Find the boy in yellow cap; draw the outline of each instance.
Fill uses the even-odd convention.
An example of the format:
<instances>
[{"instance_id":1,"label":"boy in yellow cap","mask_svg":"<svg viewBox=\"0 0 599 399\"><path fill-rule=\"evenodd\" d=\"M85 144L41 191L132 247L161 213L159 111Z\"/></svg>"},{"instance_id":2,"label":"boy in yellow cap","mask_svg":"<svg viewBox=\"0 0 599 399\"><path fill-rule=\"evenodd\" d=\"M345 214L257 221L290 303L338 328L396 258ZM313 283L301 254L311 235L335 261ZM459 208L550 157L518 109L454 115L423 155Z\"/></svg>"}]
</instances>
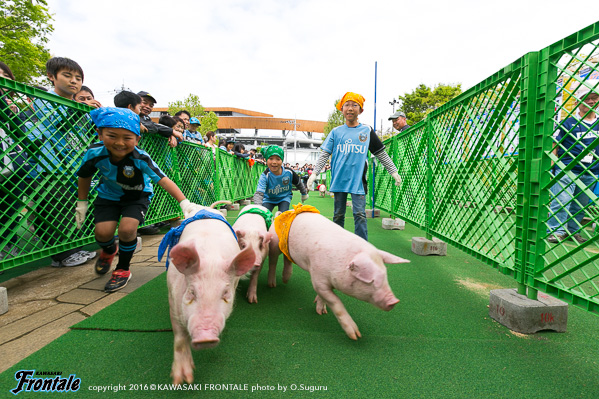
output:
<instances>
[{"instance_id":1,"label":"boy in yellow cap","mask_svg":"<svg viewBox=\"0 0 599 399\"><path fill-rule=\"evenodd\" d=\"M334 216L333 221L344 228L346 205L348 193L351 193L353 211L355 226L355 233L368 241L365 207L366 197L366 180L368 151L375 155L395 180L397 186L401 185L401 179L395 166L389 156L385 151L385 147L371 127L360 123L358 117L363 111L364 97L357 93L347 92L337 104L337 109L343 113L345 124L337 127L331 131L321 146L321 155L306 186L310 188L331 155L331 181L329 191L334 192Z\"/></svg>"}]
</instances>

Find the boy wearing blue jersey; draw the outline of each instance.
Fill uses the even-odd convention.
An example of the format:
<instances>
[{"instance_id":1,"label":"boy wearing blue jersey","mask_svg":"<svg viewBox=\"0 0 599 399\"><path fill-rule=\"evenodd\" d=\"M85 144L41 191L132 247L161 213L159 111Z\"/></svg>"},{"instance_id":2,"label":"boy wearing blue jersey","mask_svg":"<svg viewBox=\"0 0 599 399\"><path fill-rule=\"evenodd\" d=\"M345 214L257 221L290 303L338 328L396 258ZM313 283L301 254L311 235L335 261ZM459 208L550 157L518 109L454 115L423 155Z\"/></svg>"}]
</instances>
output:
<instances>
[{"instance_id":1,"label":"boy wearing blue jersey","mask_svg":"<svg viewBox=\"0 0 599 399\"><path fill-rule=\"evenodd\" d=\"M306 188L298 175L293 170L284 168L282 164L284 156L284 152L282 148L274 144L263 149L263 154L266 159L267 169L261 174L253 201L257 205L262 205L271 211L278 206L278 210L282 212L288 211L292 197L292 185L294 185L300 190L302 203L308 199L308 194Z\"/></svg>"},{"instance_id":2,"label":"boy wearing blue jersey","mask_svg":"<svg viewBox=\"0 0 599 399\"><path fill-rule=\"evenodd\" d=\"M361 124L358 119L359 115L363 112L364 97L357 93L347 92L337 104L337 109L343 113L345 124L337 127L331 131L321 146L321 155L306 185L311 186L331 155L331 179L329 191L334 193L334 216L333 221L342 227L344 226L347 197L349 192L352 196L352 204L355 226L355 234L368 241L365 207L367 161L368 151L375 155L395 180L397 185L401 185L401 179L393 162L385 151L385 147L370 126Z\"/></svg>"},{"instance_id":3,"label":"boy wearing blue jersey","mask_svg":"<svg viewBox=\"0 0 599 399\"><path fill-rule=\"evenodd\" d=\"M92 179L97 171L101 178L97 187L98 195L94 203L95 237L102 250L95 266L96 273L105 275L109 270L118 248L119 261L114 272L105 287L105 292L113 292L124 287L132 276L129 269L131 259L137 243L137 227L143 222L153 194L152 183L157 183L179 202L184 213L190 212L198 206L187 200L176 184L163 173L146 152L136 147L140 137L140 117L129 109L106 107L91 111L90 115L97 128L100 142L92 144L85 154L82 164L78 172L78 200L76 210L77 229L82 227L88 208L88 196ZM114 234L118 223L119 245L115 243Z\"/></svg>"}]
</instances>

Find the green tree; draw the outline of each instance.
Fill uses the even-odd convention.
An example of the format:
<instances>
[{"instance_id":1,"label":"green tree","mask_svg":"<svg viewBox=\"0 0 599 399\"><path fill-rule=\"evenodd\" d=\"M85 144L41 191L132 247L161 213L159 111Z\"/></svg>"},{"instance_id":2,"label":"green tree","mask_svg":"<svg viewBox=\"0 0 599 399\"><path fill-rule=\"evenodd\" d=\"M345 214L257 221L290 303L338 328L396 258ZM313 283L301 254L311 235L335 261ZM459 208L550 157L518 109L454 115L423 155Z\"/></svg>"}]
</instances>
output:
<instances>
[{"instance_id":1,"label":"green tree","mask_svg":"<svg viewBox=\"0 0 599 399\"><path fill-rule=\"evenodd\" d=\"M328 115L327 123L324 128L324 137L326 138L330 132L332 130L336 127L341 125L345 123L345 120L342 112L337 109L337 105L341 99L337 99L334 104L334 111Z\"/></svg>"},{"instance_id":2,"label":"green tree","mask_svg":"<svg viewBox=\"0 0 599 399\"><path fill-rule=\"evenodd\" d=\"M406 114L408 124L413 125L424 119L430 112L462 93L461 83L454 86L439 84L432 89L421 83L412 93L406 93L402 96L398 97L402 104L398 109L402 111Z\"/></svg>"},{"instance_id":3,"label":"green tree","mask_svg":"<svg viewBox=\"0 0 599 399\"><path fill-rule=\"evenodd\" d=\"M0 59L10 67L17 81L32 84L37 77L45 76L45 63L51 56L49 51L46 47L48 40L47 35L53 31L52 16L49 12L46 0L6 0L0 2Z\"/></svg>"},{"instance_id":4,"label":"green tree","mask_svg":"<svg viewBox=\"0 0 599 399\"><path fill-rule=\"evenodd\" d=\"M189 96L182 101L168 102L168 110L169 114L173 115L182 110L187 110L191 115L191 116L199 119L201 124L199 130L202 135L209 131L217 131L218 117L213 111L206 112L199 99L199 96L190 93Z\"/></svg>"}]
</instances>

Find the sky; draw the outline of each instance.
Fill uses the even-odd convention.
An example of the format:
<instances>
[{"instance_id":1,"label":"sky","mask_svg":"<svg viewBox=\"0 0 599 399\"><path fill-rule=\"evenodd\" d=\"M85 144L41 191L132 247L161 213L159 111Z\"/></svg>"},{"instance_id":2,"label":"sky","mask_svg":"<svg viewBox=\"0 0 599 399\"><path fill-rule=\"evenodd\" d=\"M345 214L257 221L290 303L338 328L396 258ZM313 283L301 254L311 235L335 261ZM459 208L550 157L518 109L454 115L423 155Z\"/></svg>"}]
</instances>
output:
<instances>
[{"instance_id":1,"label":"sky","mask_svg":"<svg viewBox=\"0 0 599 399\"><path fill-rule=\"evenodd\" d=\"M167 107L169 102L182 100L192 93L198 95L204 107L232 107L267 113L276 117L326 121L336 102L347 91L360 92L366 99L360 121L386 130L392 126L388 118L393 112L391 101L423 84L432 87L438 84L461 84L464 91L531 51L537 51L599 21L599 8L596 1L512 0L495 1L465 0L443 1L359 0L175 0L167 1L145 0L48 0L49 10L55 16L48 46L52 55L73 58L84 70L85 82L104 106L112 106L114 94L122 85L134 91L149 91L157 100L156 107Z\"/></svg>"}]
</instances>

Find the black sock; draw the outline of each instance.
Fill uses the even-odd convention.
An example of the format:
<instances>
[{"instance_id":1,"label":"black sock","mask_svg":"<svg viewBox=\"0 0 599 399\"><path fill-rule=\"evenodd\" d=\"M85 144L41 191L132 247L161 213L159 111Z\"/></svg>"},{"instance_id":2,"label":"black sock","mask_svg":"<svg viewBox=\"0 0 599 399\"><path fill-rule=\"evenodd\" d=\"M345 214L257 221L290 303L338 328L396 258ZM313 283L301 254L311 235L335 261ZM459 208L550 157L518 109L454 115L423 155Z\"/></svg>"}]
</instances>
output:
<instances>
[{"instance_id":1,"label":"black sock","mask_svg":"<svg viewBox=\"0 0 599 399\"><path fill-rule=\"evenodd\" d=\"M102 248L103 251L109 254L111 254L115 253L117 248L116 247L115 240L114 236L110 241L106 242L101 242L97 240L98 245Z\"/></svg>"},{"instance_id":2,"label":"black sock","mask_svg":"<svg viewBox=\"0 0 599 399\"><path fill-rule=\"evenodd\" d=\"M129 242L121 241L119 243L119 260L116 269L125 270L129 270L131 260L137 245L137 236L135 239Z\"/></svg>"}]
</instances>

